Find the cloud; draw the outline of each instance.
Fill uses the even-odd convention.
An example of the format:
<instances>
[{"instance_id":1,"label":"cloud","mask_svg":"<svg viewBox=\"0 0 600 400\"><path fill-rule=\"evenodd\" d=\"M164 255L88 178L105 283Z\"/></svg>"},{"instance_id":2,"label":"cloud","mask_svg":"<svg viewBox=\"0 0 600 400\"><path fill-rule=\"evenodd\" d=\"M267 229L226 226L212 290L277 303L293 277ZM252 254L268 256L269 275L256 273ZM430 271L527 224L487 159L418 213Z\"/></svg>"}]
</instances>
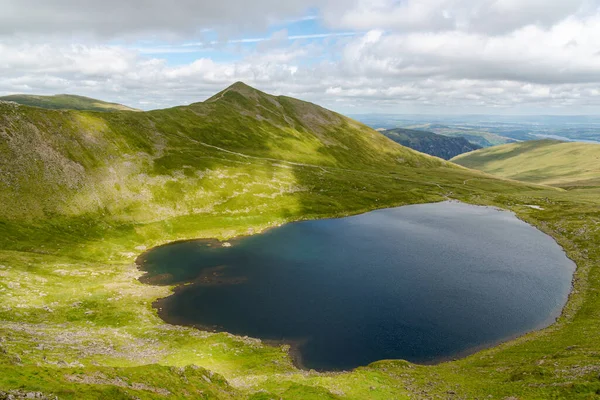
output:
<instances>
[{"instance_id":1,"label":"cloud","mask_svg":"<svg viewBox=\"0 0 600 400\"><path fill-rule=\"evenodd\" d=\"M518 35L502 46L489 45L489 57L482 60L475 56L463 60L455 54L466 55L481 45L478 39L458 41L466 47L441 50L445 43L441 38L433 37L430 44L418 49L413 48L414 43L424 43L419 37L387 35L377 30L342 45L343 55L339 60L325 60L316 64L304 65L303 60L325 50L319 45L276 48L248 54L246 58L232 62L217 62L209 58L201 58L183 65L171 66L165 60L154 58L149 59L132 50L108 46L61 46L35 45L0 47L0 72L4 78L0 84L0 91L9 92L77 93L125 103L142 108L157 108L203 100L234 81L241 80L270 92L295 96L343 111L362 110L378 111L391 110L398 112L417 106L423 107L469 109L473 107L504 108L529 106L534 107L549 107L600 106L600 96L596 87L600 77L579 82L575 80L559 74L548 81L528 82L527 70L516 80L494 75L514 67L515 58L500 60L504 47L520 40ZM552 69L568 60L557 57L537 67L540 76L552 74ZM584 60L569 66L575 74L582 69L598 70ZM388 50L402 48L403 57L390 54ZM489 66L500 61L505 63L490 71ZM536 60L536 54L531 54L531 64Z\"/></svg>"},{"instance_id":2,"label":"cloud","mask_svg":"<svg viewBox=\"0 0 600 400\"><path fill-rule=\"evenodd\" d=\"M340 14L341 4L336 2L324 8L324 17L329 25L338 28L369 30L370 29L384 29L399 32L427 31L432 32L455 30L491 34L502 34L531 25L549 27L572 15L583 14L593 11L600 5L599 0L444 0L352 0L347 3Z\"/></svg>"},{"instance_id":3,"label":"cloud","mask_svg":"<svg viewBox=\"0 0 600 400\"><path fill-rule=\"evenodd\" d=\"M558 109L571 112L600 111L600 21L599 0L411 0L287 1L257 0L251 8L236 0L164 2L160 1L98 2L57 0L35 1L0 0L0 93L50 93L67 92L96 97L148 109L201 101L239 79L266 91L303 98L343 112L427 110L537 110ZM324 24L331 29L299 32L280 26L267 35L264 28L276 20L294 24L293 20ZM224 33L238 31L244 33L216 40L205 29L222 29ZM108 39L128 36L146 39L130 43ZM157 39L179 34L180 39L173 42ZM175 64L169 56L182 56ZM214 57L227 51L228 57Z\"/></svg>"},{"instance_id":4,"label":"cloud","mask_svg":"<svg viewBox=\"0 0 600 400\"><path fill-rule=\"evenodd\" d=\"M417 78L425 76L435 76L448 79L469 79L506 80L546 84L575 83L591 83L600 81L600 43L596 38L600 37L600 14L581 20L567 19L548 30L533 26L525 27L506 35L489 37L474 33L455 32L393 34L383 35L381 31L372 31L359 40L348 45L344 51L345 64L352 72L391 78Z\"/></svg>"},{"instance_id":5,"label":"cloud","mask_svg":"<svg viewBox=\"0 0 600 400\"><path fill-rule=\"evenodd\" d=\"M204 29L219 29L234 32L250 29L265 29L271 22L286 18L302 16L311 4L303 0L254 0L250 6L246 1L234 0L209 1L205 0L129 0L125 1L119 0L0 0L0 34L46 33L57 34L90 33L95 35L113 37L146 34L169 34L180 35L196 33Z\"/></svg>"},{"instance_id":6,"label":"cloud","mask_svg":"<svg viewBox=\"0 0 600 400\"><path fill-rule=\"evenodd\" d=\"M600 5L600 0L364 0L255 0L250 4L245 0L222 0L218 1L198 0L102 0L0 0L0 34L78 34L83 33L107 37L138 37L142 35L189 35L209 30L228 33L263 30L273 22L297 21L318 19L318 15L305 15L310 10L318 10L327 25L336 29L362 30L381 29L400 32L457 30L490 34L502 34L530 25L548 28L570 16L584 15L596 11Z\"/></svg>"}]
</instances>

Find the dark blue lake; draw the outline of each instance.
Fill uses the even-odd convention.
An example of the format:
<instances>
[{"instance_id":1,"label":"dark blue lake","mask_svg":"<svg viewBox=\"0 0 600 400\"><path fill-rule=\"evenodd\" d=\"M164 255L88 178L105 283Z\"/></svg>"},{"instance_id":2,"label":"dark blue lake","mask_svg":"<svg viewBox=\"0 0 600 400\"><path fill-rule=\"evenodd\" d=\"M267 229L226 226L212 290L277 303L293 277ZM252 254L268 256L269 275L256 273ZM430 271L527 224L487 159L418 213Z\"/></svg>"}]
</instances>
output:
<instances>
[{"instance_id":1,"label":"dark blue lake","mask_svg":"<svg viewBox=\"0 0 600 400\"><path fill-rule=\"evenodd\" d=\"M165 321L293 344L298 363L304 367L325 370L349 369L383 359L401 359L423 363L454 357L551 324L559 314L568 297L574 266L553 239L505 211L453 202L445 202L380 210L345 218L292 223L257 235L232 240L229 248L214 240L181 242L155 248L139 257L138 262L147 273L141 281L157 284L182 284L173 295L155 303Z\"/></svg>"}]
</instances>

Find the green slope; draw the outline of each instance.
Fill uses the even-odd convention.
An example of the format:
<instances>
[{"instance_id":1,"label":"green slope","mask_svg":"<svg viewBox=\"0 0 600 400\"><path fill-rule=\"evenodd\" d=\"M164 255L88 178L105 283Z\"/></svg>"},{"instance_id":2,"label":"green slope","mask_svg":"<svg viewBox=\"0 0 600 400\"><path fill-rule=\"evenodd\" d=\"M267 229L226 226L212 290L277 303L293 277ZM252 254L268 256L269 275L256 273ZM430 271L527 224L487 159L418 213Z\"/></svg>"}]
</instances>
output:
<instances>
[{"instance_id":1,"label":"green slope","mask_svg":"<svg viewBox=\"0 0 600 400\"><path fill-rule=\"evenodd\" d=\"M329 167L376 173L381 172L381 163L392 172L414 174L418 169L441 168L452 169L457 168L439 160L396 145L375 131L357 122L309 103L289 98L270 96L239 83L233 86L207 102L145 113L104 113L45 110L0 103L0 151L0 217L12 218L19 217L38 218L50 215L77 215L100 212L120 219L129 218L145 221L186 214L212 205L219 200L211 197L222 187L204 187L205 174L235 165L251 179L261 168L247 167L253 162L273 168L272 162L284 161L290 182L295 179L294 169ZM239 196L247 202L258 203L252 196ZM303 182L297 182L298 186L304 190Z\"/></svg>"},{"instance_id":2,"label":"green slope","mask_svg":"<svg viewBox=\"0 0 600 400\"><path fill-rule=\"evenodd\" d=\"M9 101L24 105L49 109L67 109L78 110L101 111L139 111L139 110L115 103L106 102L99 100L82 96L62 94L50 96L16 94L7 96L0 96L0 101Z\"/></svg>"},{"instance_id":3,"label":"green slope","mask_svg":"<svg viewBox=\"0 0 600 400\"><path fill-rule=\"evenodd\" d=\"M468 141L462 137L450 137L437 134L431 132L399 128L382 131L382 134L395 142L423 153L429 154L440 158L448 160L460 154L482 148L481 147Z\"/></svg>"},{"instance_id":4,"label":"green slope","mask_svg":"<svg viewBox=\"0 0 600 400\"><path fill-rule=\"evenodd\" d=\"M497 179L399 146L366 126L312 104L285 97L274 97L238 83L202 103L151 112L98 112L42 109L0 102L0 391L41 392L64 399L186 398L285 399L526 398L591 398L600 388L598 374L600 287L598 214L600 195L591 189L567 191ZM151 302L170 293L170 287L142 285L133 260L147 248L175 240L208 237L224 239L260 231L289 221L347 215L377 208L448 199L508 208L556 238L578 265L574 291L559 322L549 328L454 362L422 367L401 361L382 361L345 373L320 373L295 369L286 347L270 347L254 339L167 325L158 318Z\"/></svg>"},{"instance_id":5,"label":"green slope","mask_svg":"<svg viewBox=\"0 0 600 400\"><path fill-rule=\"evenodd\" d=\"M528 182L558 186L600 186L600 145L587 143L563 142L552 140L540 140L511 144L484 149L455 157L452 161L464 166L502 177Z\"/></svg>"}]
</instances>

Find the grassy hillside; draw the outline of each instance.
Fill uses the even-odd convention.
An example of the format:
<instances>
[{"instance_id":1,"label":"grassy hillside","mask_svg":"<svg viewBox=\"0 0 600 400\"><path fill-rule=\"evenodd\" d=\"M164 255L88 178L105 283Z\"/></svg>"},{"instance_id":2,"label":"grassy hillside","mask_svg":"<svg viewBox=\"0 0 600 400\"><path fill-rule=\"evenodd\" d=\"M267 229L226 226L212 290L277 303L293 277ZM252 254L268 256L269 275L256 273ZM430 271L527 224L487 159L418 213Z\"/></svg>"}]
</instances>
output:
<instances>
[{"instance_id":1,"label":"grassy hillside","mask_svg":"<svg viewBox=\"0 0 600 400\"><path fill-rule=\"evenodd\" d=\"M140 111L120 104L106 102L99 100L82 96L62 94L50 96L16 94L17 95L0 96L0 101L10 101L24 105L49 109L67 109L78 110L101 111Z\"/></svg>"},{"instance_id":2,"label":"grassy hillside","mask_svg":"<svg viewBox=\"0 0 600 400\"><path fill-rule=\"evenodd\" d=\"M423 153L429 154L440 158L448 160L460 154L482 148L479 146L471 143L462 137L449 137L429 132L399 128L387 130L381 132L382 134L395 142Z\"/></svg>"},{"instance_id":3,"label":"grassy hillside","mask_svg":"<svg viewBox=\"0 0 600 400\"><path fill-rule=\"evenodd\" d=\"M380 172L380 164L389 165L390 173L414 175L415 171L436 168L455 169L452 165L399 146L390 146L391 142L380 134L359 123L311 104L289 98L270 96L241 84L236 84L208 101L187 106L144 113L107 113L64 111L51 111L0 103L0 216L8 219L23 218L31 219L52 216L76 216L100 212L104 217L145 222L207 210L225 199L215 198L214 194L234 189L221 187L224 181L217 172L212 185L206 185L213 172L221 169L236 170L240 179L233 183L242 192L237 195L236 204L248 206L262 201L252 195L253 189L244 185L244 179L251 181L261 172L275 174L272 168L289 177L289 185L305 191L304 182L298 182L293 169L320 170L324 167L358 170L363 174ZM261 164L260 168L248 167L253 163ZM281 161L286 161L284 166L272 165ZM261 186L256 191L266 191Z\"/></svg>"},{"instance_id":4,"label":"grassy hillside","mask_svg":"<svg viewBox=\"0 0 600 400\"><path fill-rule=\"evenodd\" d=\"M145 113L50 110L0 103L0 393L12 391L16 396L36 392L65 399L144 399L167 398L276 399L531 398L592 398L600 389L598 354L600 310L599 232L599 193L589 188L568 191L502 180L400 147L366 126L312 104L285 97L271 96L238 83L202 103ZM559 321L551 327L457 361L427 367L388 359L341 374L299 370L293 365L286 346L270 347L255 339L168 325L158 318L151 302L169 294L170 287L141 285L134 259L148 248L175 240L212 237L223 239L257 232L289 221L347 215L377 208L450 199L508 208L557 239L578 266L573 293Z\"/></svg>"},{"instance_id":5,"label":"grassy hillside","mask_svg":"<svg viewBox=\"0 0 600 400\"><path fill-rule=\"evenodd\" d=\"M489 148L455 157L452 161L464 166L502 177L528 182L557 186L600 186L600 144L565 142L550 140L540 140L506 145Z\"/></svg>"}]
</instances>

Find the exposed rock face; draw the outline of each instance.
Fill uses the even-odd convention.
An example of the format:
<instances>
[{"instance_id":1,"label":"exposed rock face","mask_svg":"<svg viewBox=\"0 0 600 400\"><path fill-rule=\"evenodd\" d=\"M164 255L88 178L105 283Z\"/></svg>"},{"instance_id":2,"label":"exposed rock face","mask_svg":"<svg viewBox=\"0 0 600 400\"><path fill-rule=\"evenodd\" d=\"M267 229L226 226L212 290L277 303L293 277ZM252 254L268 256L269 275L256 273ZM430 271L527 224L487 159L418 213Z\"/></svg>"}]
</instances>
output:
<instances>
[{"instance_id":1,"label":"exposed rock face","mask_svg":"<svg viewBox=\"0 0 600 400\"><path fill-rule=\"evenodd\" d=\"M0 400L14 400L27 399L48 400L59 400L56 396L51 395L47 395L41 392L30 392L18 390L7 391L9 392L0 391Z\"/></svg>"}]
</instances>

